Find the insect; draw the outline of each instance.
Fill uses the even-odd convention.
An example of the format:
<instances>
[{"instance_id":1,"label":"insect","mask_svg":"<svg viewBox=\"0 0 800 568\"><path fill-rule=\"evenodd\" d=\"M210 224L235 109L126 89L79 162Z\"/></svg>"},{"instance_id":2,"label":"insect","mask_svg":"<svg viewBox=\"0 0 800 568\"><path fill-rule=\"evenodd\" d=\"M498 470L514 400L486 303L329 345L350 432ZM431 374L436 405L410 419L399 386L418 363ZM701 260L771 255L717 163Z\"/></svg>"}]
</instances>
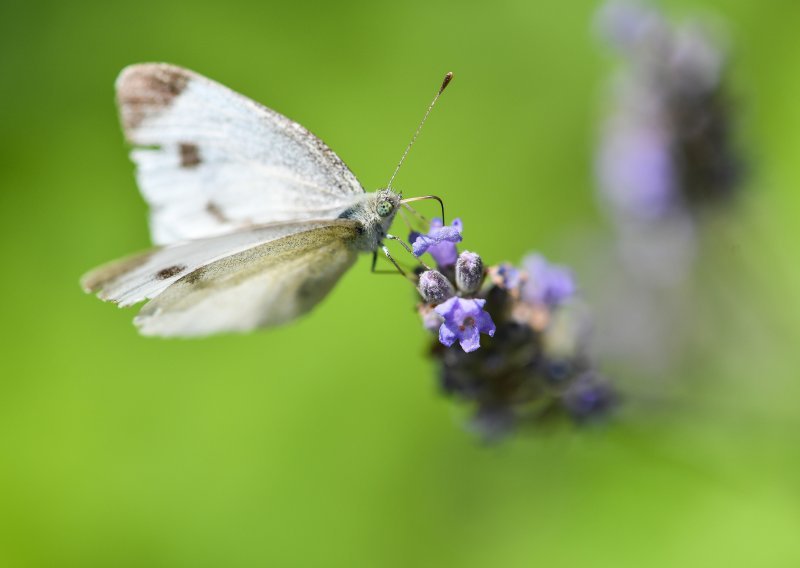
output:
<instances>
[{"instance_id":1,"label":"insect","mask_svg":"<svg viewBox=\"0 0 800 568\"><path fill-rule=\"evenodd\" d=\"M386 188L368 194L344 162L316 136L286 117L192 71L168 64L148 63L125 67L116 81L117 102L126 139L135 147L130 154L137 167L138 185L150 208L150 231L155 248L102 266L86 274L81 281L84 290L123 307L147 301L133 321L142 334L160 336L200 336L224 332L239 332L282 324L308 312L327 295L344 272L353 265L359 252L373 252L373 271L379 248L401 273L383 240L398 239L387 232L400 207L418 199L441 199L431 196L403 199L390 186L434 104L453 76L448 73Z\"/></svg>"}]
</instances>

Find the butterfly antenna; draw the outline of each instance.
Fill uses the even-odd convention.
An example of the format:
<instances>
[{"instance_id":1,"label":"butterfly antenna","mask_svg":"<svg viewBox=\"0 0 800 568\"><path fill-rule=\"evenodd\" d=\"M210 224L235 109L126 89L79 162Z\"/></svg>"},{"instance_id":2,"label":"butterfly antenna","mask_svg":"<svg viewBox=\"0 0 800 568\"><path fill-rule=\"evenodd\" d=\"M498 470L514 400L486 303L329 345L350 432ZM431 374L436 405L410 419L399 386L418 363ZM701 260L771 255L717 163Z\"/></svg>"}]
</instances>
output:
<instances>
[{"instance_id":1,"label":"butterfly antenna","mask_svg":"<svg viewBox=\"0 0 800 568\"><path fill-rule=\"evenodd\" d=\"M424 116L412 138L405 150L394 172L391 177L386 189L390 189L394 180L411 148L418 136L432 109L443 92L453 78L453 72L448 72L445 76L440 88L427 109Z\"/></svg>"}]
</instances>

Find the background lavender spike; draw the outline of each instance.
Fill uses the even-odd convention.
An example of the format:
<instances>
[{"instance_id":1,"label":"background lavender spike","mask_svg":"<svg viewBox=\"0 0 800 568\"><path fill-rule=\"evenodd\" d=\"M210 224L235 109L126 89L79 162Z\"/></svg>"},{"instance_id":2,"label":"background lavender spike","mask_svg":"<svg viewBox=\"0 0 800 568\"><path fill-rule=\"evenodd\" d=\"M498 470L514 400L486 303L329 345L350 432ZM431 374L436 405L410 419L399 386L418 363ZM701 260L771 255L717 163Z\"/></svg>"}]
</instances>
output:
<instances>
[{"instance_id":1,"label":"background lavender spike","mask_svg":"<svg viewBox=\"0 0 800 568\"><path fill-rule=\"evenodd\" d=\"M609 113L601 127L596 156L598 194L616 229L614 257L603 264L598 289L603 297L598 302L600 317L609 333L601 335L601 350L646 372L666 373L685 350L683 327L692 316L692 281L701 247L704 225L733 208L744 170L734 135L736 117L726 85L730 62L721 35L694 18L674 25L650 4L617 1L607 3L598 14L598 29L622 61L609 86Z\"/></svg>"},{"instance_id":2,"label":"background lavender spike","mask_svg":"<svg viewBox=\"0 0 800 568\"><path fill-rule=\"evenodd\" d=\"M610 114L602 130L598 154L597 171L602 196L621 223L627 218L647 221L671 215L694 214L700 209L727 201L734 193L741 179L742 166L732 135L732 106L725 87L728 59L724 49L698 21L691 21L678 25L670 25L654 8L631 2L611 2L598 14L601 31L620 54L624 63L613 83Z\"/></svg>"}]
</instances>

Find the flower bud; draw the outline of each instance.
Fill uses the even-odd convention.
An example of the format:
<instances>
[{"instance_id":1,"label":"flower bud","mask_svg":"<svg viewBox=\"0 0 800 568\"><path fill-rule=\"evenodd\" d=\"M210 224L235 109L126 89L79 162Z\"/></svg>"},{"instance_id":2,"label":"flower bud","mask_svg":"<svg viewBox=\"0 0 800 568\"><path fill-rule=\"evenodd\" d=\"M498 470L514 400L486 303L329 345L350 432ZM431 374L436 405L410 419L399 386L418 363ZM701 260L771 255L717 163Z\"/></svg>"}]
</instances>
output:
<instances>
[{"instance_id":1,"label":"flower bud","mask_svg":"<svg viewBox=\"0 0 800 568\"><path fill-rule=\"evenodd\" d=\"M453 286L447 278L439 272L434 270L430 270L422 273L419 278L418 290L424 300L429 303L434 304L439 304L454 296L455 292Z\"/></svg>"},{"instance_id":2,"label":"flower bud","mask_svg":"<svg viewBox=\"0 0 800 568\"><path fill-rule=\"evenodd\" d=\"M480 288L484 277L484 273L482 259L478 254L467 251L460 254L456 263L455 274L456 284L461 291L465 293L470 294L477 292Z\"/></svg>"}]
</instances>

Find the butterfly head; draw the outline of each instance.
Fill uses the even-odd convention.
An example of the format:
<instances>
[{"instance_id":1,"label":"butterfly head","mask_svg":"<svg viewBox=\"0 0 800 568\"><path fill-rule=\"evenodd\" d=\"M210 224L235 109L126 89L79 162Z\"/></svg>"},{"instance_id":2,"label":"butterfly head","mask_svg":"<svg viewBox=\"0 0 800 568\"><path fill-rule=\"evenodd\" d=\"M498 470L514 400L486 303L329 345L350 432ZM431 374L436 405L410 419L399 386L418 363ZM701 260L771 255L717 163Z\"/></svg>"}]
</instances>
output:
<instances>
[{"instance_id":1,"label":"butterfly head","mask_svg":"<svg viewBox=\"0 0 800 568\"><path fill-rule=\"evenodd\" d=\"M395 214L396 214L401 202L401 196L390 189L384 189L376 192L375 207L375 212L379 218L393 220Z\"/></svg>"},{"instance_id":2,"label":"butterfly head","mask_svg":"<svg viewBox=\"0 0 800 568\"><path fill-rule=\"evenodd\" d=\"M374 199L369 208L372 218L371 222L381 240L385 237L401 205L401 196L390 189L382 189L374 193Z\"/></svg>"},{"instance_id":3,"label":"butterfly head","mask_svg":"<svg viewBox=\"0 0 800 568\"><path fill-rule=\"evenodd\" d=\"M372 193L365 193L363 198L340 214L339 218L351 219L359 222L361 229L358 241L357 248L366 251L372 251L377 249L388 233L390 227L401 205L401 196L390 189L385 189Z\"/></svg>"}]
</instances>

